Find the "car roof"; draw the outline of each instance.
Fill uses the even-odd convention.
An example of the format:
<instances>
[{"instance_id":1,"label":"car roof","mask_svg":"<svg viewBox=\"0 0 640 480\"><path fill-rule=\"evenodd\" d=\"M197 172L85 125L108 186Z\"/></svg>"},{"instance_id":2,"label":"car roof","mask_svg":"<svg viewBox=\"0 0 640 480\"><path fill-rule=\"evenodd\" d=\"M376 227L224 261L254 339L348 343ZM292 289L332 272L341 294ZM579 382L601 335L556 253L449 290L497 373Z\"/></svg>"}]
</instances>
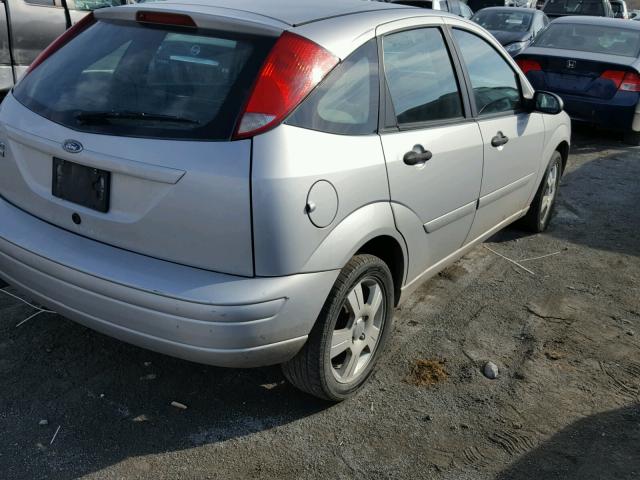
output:
<instances>
[{"instance_id":1,"label":"car roof","mask_svg":"<svg viewBox=\"0 0 640 480\"><path fill-rule=\"evenodd\" d=\"M149 7L162 5L167 8L175 7L188 13L191 9L205 12L208 6L213 10L221 8L263 17L283 23L292 27L299 26L318 21L348 15L385 10L411 9L411 7L383 2L366 0L168 0L149 3ZM139 8L148 4L138 4Z\"/></svg>"},{"instance_id":2,"label":"car roof","mask_svg":"<svg viewBox=\"0 0 640 480\"><path fill-rule=\"evenodd\" d=\"M564 23L588 25L601 26L607 26L630 29L640 30L640 24L635 24L630 21L626 21L616 18L589 16L564 16L553 20L552 24L560 24Z\"/></svg>"}]
</instances>

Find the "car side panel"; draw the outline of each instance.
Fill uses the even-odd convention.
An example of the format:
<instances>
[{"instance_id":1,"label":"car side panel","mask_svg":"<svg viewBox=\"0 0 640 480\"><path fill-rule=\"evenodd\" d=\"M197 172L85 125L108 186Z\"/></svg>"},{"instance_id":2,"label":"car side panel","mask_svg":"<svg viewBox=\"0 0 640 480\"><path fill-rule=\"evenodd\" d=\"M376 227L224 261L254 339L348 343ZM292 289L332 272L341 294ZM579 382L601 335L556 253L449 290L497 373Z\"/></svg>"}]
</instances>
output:
<instances>
[{"instance_id":1,"label":"car side panel","mask_svg":"<svg viewBox=\"0 0 640 480\"><path fill-rule=\"evenodd\" d=\"M334 135L287 125L281 126L253 139L252 193L255 270L257 276L276 276L343 267L349 255L378 225L390 225L389 191L385 163L379 137L375 135L357 136ZM319 228L313 224L306 209L310 190L319 181L329 182L335 191L337 206L333 220L326 226ZM333 198L326 198L316 202L313 214L332 217ZM377 202L388 202L379 215L380 209L362 209ZM344 224L347 218L359 211L359 216ZM346 229L345 225L358 226L353 230ZM336 229L336 237L329 238ZM317 250L319 256L312 259Z\"/></svg>"}]
</instances>

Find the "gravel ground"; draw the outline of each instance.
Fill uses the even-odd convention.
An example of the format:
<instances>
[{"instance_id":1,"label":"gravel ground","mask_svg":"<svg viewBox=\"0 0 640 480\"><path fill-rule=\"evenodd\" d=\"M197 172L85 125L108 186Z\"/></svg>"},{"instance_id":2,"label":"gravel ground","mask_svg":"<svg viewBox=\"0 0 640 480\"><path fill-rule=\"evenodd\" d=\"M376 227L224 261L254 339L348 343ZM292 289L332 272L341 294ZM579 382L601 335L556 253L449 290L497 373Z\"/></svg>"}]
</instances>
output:
<instances>
[{"instance_id":1,"label":"gravel ground","mask_svg":"<svg viewBox=\"0 0 640 480\"><path fill-rule=\"evenodd\" d=\"M301 478L526 479L639 479L640 473L640 149L625 147L614 137L583 130L575 140L556 215L547 234L530 236L510 227L422 287L396 314L395 335L373 381L355 398L335 406L306 397L285 383L277 367L244 371L206 367L159 355L107 338L53 314L44 313L15 328L35 310L6 295L0 295L0 479L232 478ZM427 386L414 386L410 372L418 359L440 367ZM484 377L481 370L488 359L496 363L501 373L495 381ZM488 250L520 261L533 275ZM188 406L185 410L170 405L174 400Z\"/></svg>"}]
</instances>

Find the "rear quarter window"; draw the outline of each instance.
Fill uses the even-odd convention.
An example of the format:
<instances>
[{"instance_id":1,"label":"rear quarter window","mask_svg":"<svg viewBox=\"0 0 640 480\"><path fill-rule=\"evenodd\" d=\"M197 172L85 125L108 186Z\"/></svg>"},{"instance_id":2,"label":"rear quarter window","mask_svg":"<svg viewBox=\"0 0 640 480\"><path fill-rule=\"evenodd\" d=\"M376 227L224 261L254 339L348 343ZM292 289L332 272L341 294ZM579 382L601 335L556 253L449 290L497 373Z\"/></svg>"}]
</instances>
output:
<instances>
[{"instance_id":1,"label":"rear quarter window","mask_svg":"<svg viewBox=\"0 0 640 480\"><path fill-rule=\"evenodd\" d=\"M70 42L23 79L14 90L14 97L29 109L55 122L79 131L122 136L208 140L227 140L231 137L235 124L259 69L275 39L212 31L170 30L127 22L99 21Z\"/></svg>"},{"instance_id":2,"label":"rear quarter window","mask_svg":"<svg viewBox=\"0 0 640 480\"><path fill-rule=\"evenodd\" d=\"M376 133L378 123L378 101L379 93L377 45L374 39L362 46L336 67L329 75L293 113L287 120L286 124L329 133L352 135L363 135Z\"/></svg>"}]
</instances>

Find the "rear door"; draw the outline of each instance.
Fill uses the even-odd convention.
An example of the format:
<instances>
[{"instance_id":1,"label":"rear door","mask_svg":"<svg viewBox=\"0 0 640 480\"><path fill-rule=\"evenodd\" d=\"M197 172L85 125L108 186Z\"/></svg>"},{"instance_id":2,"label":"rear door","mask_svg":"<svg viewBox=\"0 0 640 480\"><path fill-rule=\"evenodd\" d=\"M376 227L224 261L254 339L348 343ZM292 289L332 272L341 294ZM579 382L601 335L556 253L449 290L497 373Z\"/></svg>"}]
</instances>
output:
<instances>
[{"instance_id":1,"label":"rear door","mask_svg":"<svg viewBox=\"0 0 640 480\"><path fill-rule=\"evenodd\" d=\"M482 141L478 126L470 117L464 95L442 27L441 18L434 18L417 25L406 22L386 27L381 39L386 103L382 117L381 139L387 164L392 205L398 226L410 245L410 280L460 248L473 222L482 174L483 152Z\"/></svg>"},{"instance_id":2,"label":"rear door","mask_svg":"<svg viewBox=\"0 0 640 480\"><path fill-rule=\"evenodd\" d=\"M544 143L544 122L541 114L525 112L517 73L499 48L472 31L456 26L452 31L466 70L469 84L471 88L473 107L484 142L484 163L481 188L476 217L468 241L473 241L518 212L525 208L535 185Z\"/></svg>"},{"instance_id":3,"label":"rear door","mask_svg":"<svg viewBox=\"0 0 640 480\"><path fill-rule=\"evenodd\" d=\"M7 144L6 156L0 164L0 195L22 209L50 223L98 241L165 260L221 272L249 276L253 274L249 176L251 157L251 140L231 141L235 123L259 70L275 38L224 31L193 30L100 20L85 30L26 76L4 103L0 114L0 139Z\"/></svg>"}]
</instances>

